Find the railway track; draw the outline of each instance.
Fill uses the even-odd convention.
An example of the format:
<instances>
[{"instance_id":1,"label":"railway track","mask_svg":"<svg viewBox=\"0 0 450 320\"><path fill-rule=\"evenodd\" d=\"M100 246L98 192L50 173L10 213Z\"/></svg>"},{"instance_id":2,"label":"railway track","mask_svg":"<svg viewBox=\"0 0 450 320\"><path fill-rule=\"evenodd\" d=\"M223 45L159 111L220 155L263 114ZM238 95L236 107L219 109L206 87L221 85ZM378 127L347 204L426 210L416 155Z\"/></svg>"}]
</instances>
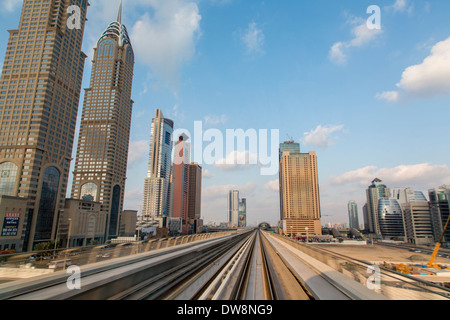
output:
<instances>
[{"instance_id":1,"label":"railway track","mask_svg":"<svg viewBox=\"0 0 450 320\"><path fill-rule=\"evenodd\" d=\"M67 285L67 274L62 271L41 279L14 282L0 285L0 299L23 300L190 300L204 301L213 300L252 301L263 300L329 300L384 299L385 297L330 268L325 270L319 268L320 262L311 263L309 258L283 239L258 230L253 230L202 241L140 254L132 257L116 259L83 267L81 274L81 287L77 290L71 290Z\"/></svg>"}]
</instances>

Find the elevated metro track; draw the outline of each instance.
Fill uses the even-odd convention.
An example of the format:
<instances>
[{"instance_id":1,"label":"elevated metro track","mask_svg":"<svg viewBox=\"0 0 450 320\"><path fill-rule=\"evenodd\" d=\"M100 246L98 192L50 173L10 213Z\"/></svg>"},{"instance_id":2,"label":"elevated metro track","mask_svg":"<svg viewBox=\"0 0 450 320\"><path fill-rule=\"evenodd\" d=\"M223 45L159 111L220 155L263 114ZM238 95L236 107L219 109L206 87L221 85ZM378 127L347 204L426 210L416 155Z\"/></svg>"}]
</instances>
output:
<instances>
[{"instance_id":1,"label":"elevated metro track","mask_svg":"<svg viewBox=\"0 0 450 320\"><path fill-rule=\"evenodd\" d=\"M301 245L283 237L259 230L238 232L214 238L141 253L134 255L91 264L81 267L80 289L72 289L67 284L69 275L63 270L47 276L25 280L20 280L0 285L0 299L7 300L375 300L394 299L396 294L403 294L403 298L438 299L448 299L450 292L443 287L419 285L410 279L402 278L397 274L388 274L388 270L380 270L382 282L388 283L387 277L393 277L393 288L369 288L366 283L370 276L354 276L366 272L368 267L364 262L322 251L307 245ZM351 276L327 263L327 259L344 266Z\"/></svg>"}]
</instances>

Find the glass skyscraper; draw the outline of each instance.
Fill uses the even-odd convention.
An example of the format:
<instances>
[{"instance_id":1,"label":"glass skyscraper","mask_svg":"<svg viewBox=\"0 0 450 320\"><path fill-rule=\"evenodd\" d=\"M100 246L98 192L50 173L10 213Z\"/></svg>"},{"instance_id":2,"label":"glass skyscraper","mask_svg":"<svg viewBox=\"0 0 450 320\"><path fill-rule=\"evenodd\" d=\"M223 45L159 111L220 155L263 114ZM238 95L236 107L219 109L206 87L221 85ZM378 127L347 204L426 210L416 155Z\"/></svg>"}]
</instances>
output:
<instances>
[{"instance_id":1,"label":"glass skyscraper","mask_svg":"<svg viewBox=\"0 0 450 320\"><path fill-rule=\"evenodd\" d=\"M401 207L399 203L396 199L388 198L379 199L378 210L378 219L379 229L381 234L383 238L387 239L394 238L405 238L405 231L403 219L402 211Z\"/></svg>"},{"instance_id":2,"label":"glass skyscraper","mask_svg":"<svg viewBox=\"0 0 450 320\"><path fill-rule=\"evenodd\" d=\"M349 222L350 228L353 228L358 230L360 229L359 225L359 221L357 203L353 200L348 203Z\"/></svg>"},{"instance_id":3,"label":"glass skyscraper","mask_svg":"<svg viewBox=\"0 0 450 320\"><path fill-rule=\"evenodd\" d=\"M171 200L170 193L171 175L172 137L174 126L173 120L165 119L161 110L157 109L151 127L150 150L149 154L148 173L144 183L144 193L142 209L142 213L144 220L152 220L156 218L161 218L169 215L169 210Z\"/></svg>"}]
</instances>

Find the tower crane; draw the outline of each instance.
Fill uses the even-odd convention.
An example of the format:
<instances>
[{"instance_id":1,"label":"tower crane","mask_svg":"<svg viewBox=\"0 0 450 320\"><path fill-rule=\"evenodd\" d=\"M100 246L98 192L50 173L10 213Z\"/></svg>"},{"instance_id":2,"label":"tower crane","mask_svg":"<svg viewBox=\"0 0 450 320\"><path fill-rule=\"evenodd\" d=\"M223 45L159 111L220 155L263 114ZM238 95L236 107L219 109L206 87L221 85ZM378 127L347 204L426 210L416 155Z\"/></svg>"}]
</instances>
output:
<instances>
[{"instance_id":1,"label":"tower crane","mask_svg":"<svg viewBox=\"0 0 450 320\"><path fill-rule=\"evenodd\" d=\"M434 251L429 262L427 266L431 268L441 269L441 267L435 263L436 257L440 248L442 244L442 241L444 237L446 230L450 222L450 213L446 223L441 236L439 240L436 244Z\"/></svg>"}]
</instances>

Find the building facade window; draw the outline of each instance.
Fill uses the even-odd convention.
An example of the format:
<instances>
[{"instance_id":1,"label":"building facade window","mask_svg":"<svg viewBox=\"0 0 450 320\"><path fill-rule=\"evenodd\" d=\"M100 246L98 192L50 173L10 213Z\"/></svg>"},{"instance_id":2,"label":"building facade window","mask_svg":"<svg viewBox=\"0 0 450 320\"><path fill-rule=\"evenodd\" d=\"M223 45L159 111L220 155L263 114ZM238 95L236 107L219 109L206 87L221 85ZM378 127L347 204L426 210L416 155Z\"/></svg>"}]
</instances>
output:
<instances>
[{"instance_id":1,"label":"building facade window","mask_svg":"<svg viewBox=\"0 0 450 320\"><path fill-rule=\"evenodd\" d=\"M18 170L18 166L13 163L9 162L5 162L5 163L0 164L0 195L14 196L14 189Z\"/></svg>"},{"instance_id":2,"label":"building facade window","mask_svg":"<svg viewBox=\"0 0 450 320\"><path fill-rule=\"evenodd\" d=\"M57 202L59 185L60 181L60 172L54 167L48 167L44 172L42 188L38 214L36 226L35 239L36 241L45 240L51 240L53 221L55 213Z\"/></svg>"},{"instance_id":3,"label":"building facade window","mask_svg":"<svg viewBox=\"0 0 450 320\"><path fill-rule=\"evenodd\" d=\"M81 190L80 199L86 201L97 201L97 196L98 186L94 183L85 183L81 188Z\"/></svg>"}]
</instances>

